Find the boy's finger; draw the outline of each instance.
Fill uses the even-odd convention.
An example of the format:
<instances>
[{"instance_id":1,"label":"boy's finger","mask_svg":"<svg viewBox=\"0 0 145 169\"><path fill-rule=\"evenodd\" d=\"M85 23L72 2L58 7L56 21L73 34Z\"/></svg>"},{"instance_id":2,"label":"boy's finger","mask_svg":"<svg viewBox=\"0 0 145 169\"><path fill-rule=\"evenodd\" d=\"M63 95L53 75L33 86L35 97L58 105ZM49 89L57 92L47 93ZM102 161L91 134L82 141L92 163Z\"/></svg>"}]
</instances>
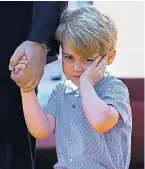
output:
<instances>
[{"instance_id":1,"label":"boy's finger","mask_svg":"<svg viewBox=\"0 0 145 169\"><path fill-rule=\"evenodd\" d=\"M26 64L27 65L28 64L28 60L21 60L17 63L20 64Z\"/></svg>"},{"instance_id":2,"label":"boy's finger","mask_svg":"<svg viewBox=\"0 0 145 169\"><path fill-rule=\"evenodd\" d=\"M97 72L101 70L105 70L106 68L106 64L102 64L104 65L99 65L93 70Z\"/></svg>"},{"instance_id":3,"label":"boy's finger","mask_svg":"<svg viewBox=\"0 0 145 169\"><path fill-rule=\"evenodd\" d=\"M98 63L97 67L101 67L107 64L107 56L106 56Z\"/></svg>"},{"instance_id":4,"label":"boy's finger","mask_svg":"<svg viewBox=\"0 0 145 169\"><path fill-rule=\"evenodd\" d=\"M26 60L28 58L25 56L23 56L19 59L22 60Z\"/></svg>"},{"instance_id":5,"label":"boy's finger","mask_svg":"<svg viewBox=\"0 0 145 169\"><path fill-rule=\"evenodd\" d=\"M92 68L95 69L97 65L102 58L100 55L99 58L98 56L92 64Z\"/></svg>"},{"instance_id":6,"label":"boy's finger","mask_svg":"<svg viewBox=\"0 0 145 169\"><path fill-rule=\"evenodd\" d=\"M19 70L17 69L16 70L15 68L14 73L16 76L19 72Z\"/></svg>"},{"instance_id":7,"label":"boy's finger","mask_svg":"<svg viewBox=\"0 0 145 169\"><path fill-rule=\"evenodd\" d=\"M98 63L98 64L95 68L94 70L97 71L102 70L100 69L104 68L106 69L107 63L107 61L105 57Z\"/></svg>"},{"instance_id":8,"label":"boy's finger","mask_svg":"<svg viewBox=\"0 0 145 169\"><path fill-rule=\"evenodd\" d=\"M9 70L13 71L11 70L14 70L14 68L18 62L21 57L24 56L24 51L20 51L22 52L16 50L12 56L10 60L9 69Z\"/></svg>"},{"instance_id":9,"label":"boy's finger","mask_svg":"<svg viewBox=\"0 0 145 169\"><path fill-rule=\"evenodd\" d=\"M19 64L15 66L15 69L17 69L21 70L26 68L26 65L24 64Z\"/></svg>"}]
</instances>

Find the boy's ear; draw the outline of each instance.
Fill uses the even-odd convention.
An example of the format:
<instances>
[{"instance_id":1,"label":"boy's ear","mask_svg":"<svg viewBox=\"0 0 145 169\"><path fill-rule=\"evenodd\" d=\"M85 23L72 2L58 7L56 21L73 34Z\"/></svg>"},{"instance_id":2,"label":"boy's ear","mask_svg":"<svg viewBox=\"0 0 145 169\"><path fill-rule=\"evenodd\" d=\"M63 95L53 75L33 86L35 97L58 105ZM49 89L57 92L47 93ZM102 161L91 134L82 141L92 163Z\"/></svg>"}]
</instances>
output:
<instances>
[{"instance_id":1,"label":"boy's ear","mask_svg":"<svg viewBox=\"0 0 145 169\"><path fill-rule=\"evenodd\" d=\"M108 58L107 65L110 65L113 61L115 57L116 53L116 49L114 49L108 54Z\"/></svg>"}]
</instances>

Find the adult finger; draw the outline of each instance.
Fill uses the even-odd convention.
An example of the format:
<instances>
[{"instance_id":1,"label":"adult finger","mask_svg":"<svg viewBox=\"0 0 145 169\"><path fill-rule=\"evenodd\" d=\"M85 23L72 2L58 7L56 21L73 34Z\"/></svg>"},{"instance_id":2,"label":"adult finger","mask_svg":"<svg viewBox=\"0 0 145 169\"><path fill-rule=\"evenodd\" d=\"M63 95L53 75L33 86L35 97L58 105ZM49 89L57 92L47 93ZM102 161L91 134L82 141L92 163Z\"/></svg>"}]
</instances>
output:
<instances>
[{"instance_id":1,"label":"adult finger","mask_svg":"<svg viewBox=\"0 0 145 169\"><path fill-rule=\"evenodd\" d=\"M38 78L34 78L32 79L25 84L26 85L22 87L23 89L30 88L31 88L37 79Z\"/></svg>"},{"instance_id":2,"label":"adult finger","mask_svg":"<svg viewBox=\"0 0 145 169\"><path fill-rule=\"evenodd\" d=\"M15 75L13 70L11 73L11 79L14 80L19 87L23 86L28 83L28 82L30 78L29 77L25 77L25 79L23 75L24 75L24 70L19 71L19 74L16 75L16 73Z\"/></svg>"},{"instance_id":3,"label":"adult finger","mask_svg":"<svg viewBox=\"0 0 145 169\"><path fill-rule=\"evenodd\" d=\"M31 80L29 79L24 80L26 81L15 81L18 86L22 88L26 88L27 83ZM19 73L21 73L20 70ZM22 69L21 71L23 71ZM19 75L19 74L18 73L18 75Z\"/></svg>"},{"instance_id":4,"label":"adult finger","mask_svg":"<svg viewBox=\"0 0 145 169\"><path fill-rule=\"evenodd\" d=\"M36 79L35 83L29 88L23 89L23 92L26 93L31 91L37 87L41 79L42 78L37 78L39 79Z\"/></svg>"}]
</instances>

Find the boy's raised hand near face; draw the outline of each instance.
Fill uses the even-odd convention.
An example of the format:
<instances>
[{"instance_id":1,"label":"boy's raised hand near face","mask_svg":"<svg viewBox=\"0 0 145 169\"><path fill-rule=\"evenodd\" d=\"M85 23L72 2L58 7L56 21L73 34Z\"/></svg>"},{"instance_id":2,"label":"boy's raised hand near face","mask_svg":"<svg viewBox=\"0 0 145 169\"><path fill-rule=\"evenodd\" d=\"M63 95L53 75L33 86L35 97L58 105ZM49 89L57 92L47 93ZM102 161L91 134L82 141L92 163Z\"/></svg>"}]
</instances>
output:
<instances>
[{"instance_id":1,"label":"boy's raised hand near face","mask_svg":"<svg viewBox=\"0 0 145 169\"><path fill-rule=\"evenodd\" d=\"M80 78L80 82L81 80L85 81L86 80L91 82L93 86L97 84L103 79L105 70L106 69L107 61L108 56L105 56L102 60L102 57L100 56L98 57L97 57L90 67L86 70L84 72L81 76Z\"/></svg>"}]
</instances>

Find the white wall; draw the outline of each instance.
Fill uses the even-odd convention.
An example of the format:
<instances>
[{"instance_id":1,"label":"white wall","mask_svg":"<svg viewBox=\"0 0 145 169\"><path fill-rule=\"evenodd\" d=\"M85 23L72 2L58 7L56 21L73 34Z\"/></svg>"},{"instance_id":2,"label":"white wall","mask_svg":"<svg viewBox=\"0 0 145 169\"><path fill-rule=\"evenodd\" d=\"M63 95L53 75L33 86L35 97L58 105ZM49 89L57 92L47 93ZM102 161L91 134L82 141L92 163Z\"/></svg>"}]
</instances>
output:
<instances>
[{"instance_id":1,"label":"white wall","mask_svg":"<svg viewBox=\"0 0 145 169\"><path fill-rule=\"evenodd\" d=\"M120 77L144 77L144 2L135 2L113 1L94 1L94 3L99 10L110 15L114 21L116 25L118 32L118 36L117 53L116 57L112 65L108 66L108 70L112 72L115 76ZM69 2L69 7L75 7L75 2Z\"/></svg>"}]
</instances>

